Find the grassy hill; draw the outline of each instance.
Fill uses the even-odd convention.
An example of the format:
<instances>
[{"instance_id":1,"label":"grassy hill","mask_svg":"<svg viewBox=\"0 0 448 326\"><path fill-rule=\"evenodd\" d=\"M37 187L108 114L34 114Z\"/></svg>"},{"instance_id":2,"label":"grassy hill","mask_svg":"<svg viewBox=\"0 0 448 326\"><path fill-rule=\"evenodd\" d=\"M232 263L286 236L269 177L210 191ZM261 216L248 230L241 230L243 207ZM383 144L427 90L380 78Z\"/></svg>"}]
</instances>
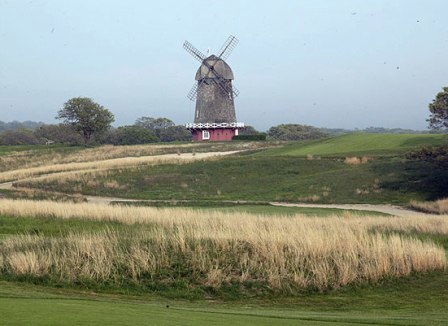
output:
<instances>
[{"instance_id":1,"label":"grassy hill","mask_svg":"<svg viewBox=\"0 0 448 326\"><path fill-rule=\"evenodd\" d=\"M80 171L73 175L69 173L22 184L42 191L49 190L58 193L77 193L147 199L191 199L202 208L193 214L211 214L217 208L227 215L224 221L239 213L264 215L263 220L298 213L321 215L338 212L251 205L207 207L204 201L240 200L274 200L331 203L387 203L406 204L411 199L433 199L447 194L448 171L438 170L427 163L407 161L404 154L415 146L437 145L447 141L447 137L440 135L400 135L354 134L314 142L296 143L273 149L260 149L243 142L195 145L170 145L156 150L156 146L103 147L86 149L42 149L11 155L8 148L0 149L2 167L6 173L11 169L57 163L92 162L105 159L179 152L181 156L202 151L221 151L244 148L254 150L223 158L188 163L141 166L124 166L119 169ZM277 294L261 283L243 283L247 288L225 286L220 289L192 287L187 281L192 274L184 268L184 262L193 260L180 255L160 271L168 277L153 285L154 274L141 274L141 284L131 282L130 276L99 282L81 278L75 282L65 282L66 278L55 274L54 278L12 274L3 269L0 278L0 313L2 324L76 324L94 322L100 324L208 324L262 325L285 324L341 325L370 324L405 325L443 325L447 324L448 275L446 270L416 273L400 278L384 277L377 283L356 283L337 289L320 292L309 288L297 295ZM116 247L121 248L143 231L152 231L155 223L140 223L130 224L113 220L99 221L81 218L65 219L50 212L40 217L0 215L0 245L5 244L0 259L4 261L12 239L23 233L27 242L40 239L45 243L54 243L59 239L71 237L70 242L88 234L120 231L119 235L127 235L126 241L118 243ZM384 240L397 233L403 239L411 238L435 243L448 251L448 236L441 222L432 233L423 228L409 231L385 230ZM370 160L354 165L345 161L350 156L369 156ZM242 248L248 244L246 237L228 248ZM328 234L313 241L328 240L335 228L331 227ZM83 264L91 261L93 254L83 254ZM124 270L133 260L126 258L126 264L116 265ZM210 231L201 244L210 243ZM27 251L33 244L24 242L24 247ZM102 252L97 242L94 252ZM14 259L22 259L20 249ZM203 224L191 230L203 230ZM222 249L216 257L224 257ZM240 275L231 269L231 275ZM426 217L417 223L425 223ZM262 227L256 229L259 236ZM107 254L105 262L111 261ZM170 227L173 232L179 227ZM118 206L117 211L126 209ZM232 262L236 255L230 255Z\"/></svg>"},{"instance_id":2,"label":"grassy hill","mask_svg":"<svg viewBox=\"0 0 448 326\"><path fill-rule=\"evenodd\" d=\"M142 199L173 200L235 200L309 202L328 203L383 203L406 204L411 200L434 200L448 195L446 184L448 177L448 171L438 170L428 163L407 161L404 154L413 148L424 145L439 145L448 140L447 135L352 134L318 141L303 143L295 143L272 149L262 149L256 152L248 152L218 160L198 161L188 164L164 164L153 166L112 169L106 173L87 173L75 178L53 178L49 180L38 180L20 183L22 186L56 192L73 193ZM354 165L345 159L354 156L371 158ZM220 150L234 149L235 143L221 144ZM307 154L313 154L313 159L306 158ZM175 147L170 147L170 151L175 151Z\"/></svg>"},{"instance_id":3,"label":"grassy hill","mask_svg":"<svg viewBox=\"0 0 448 326\"><path fill-rule=\"evenodd\" d=\"M419 146L430 145L434 146L441 145L448 142L448 138L446 135L420 134L377 134L357 133L355 134L350 134L323 140L301 143L294 143L283 147L265 151L260 155L281 156L279 155L298 156L305 156L309 154L313 155L328 156L361 155L396 155L404 152Z\"/></svg>"}]
</instances>

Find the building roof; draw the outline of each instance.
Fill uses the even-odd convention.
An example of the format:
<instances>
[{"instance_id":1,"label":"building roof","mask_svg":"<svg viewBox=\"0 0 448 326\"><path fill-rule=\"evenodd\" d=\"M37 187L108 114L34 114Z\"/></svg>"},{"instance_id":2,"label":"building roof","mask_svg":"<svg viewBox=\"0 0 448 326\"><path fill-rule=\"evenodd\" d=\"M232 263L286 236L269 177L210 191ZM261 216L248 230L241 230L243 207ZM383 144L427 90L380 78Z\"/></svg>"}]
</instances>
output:
<instances>
[{"instance_id":1,"label":"building roof","mask_svg":"<svg viewBox=\"0 0 448 326\"><path fill-rule=\"evenodd\" d=\"M234 78L233 73L229 65L223 60L219 58L214 55L211 55L205 59L197 71L195 79L200 80L204 78L212 78L221 77L228 80L233 80Z\"/></svg>"}]
</instances>

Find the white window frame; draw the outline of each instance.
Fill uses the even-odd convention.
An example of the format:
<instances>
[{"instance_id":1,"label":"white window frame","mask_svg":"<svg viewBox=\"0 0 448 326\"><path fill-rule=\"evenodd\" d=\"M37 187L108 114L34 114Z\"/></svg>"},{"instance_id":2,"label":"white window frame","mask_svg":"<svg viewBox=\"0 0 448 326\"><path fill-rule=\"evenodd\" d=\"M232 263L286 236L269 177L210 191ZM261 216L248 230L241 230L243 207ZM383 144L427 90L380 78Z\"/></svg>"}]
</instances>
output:
<instances>
[{"instance_id":1,"label":"white window frame","mask_svg":"<svg viewBox=\"0 0 448 326\"><path fill-rule=\"evenodd\" d=\"M202 139L205 140L209 140L210 138L210 132L207 130L202 130Z\"/></svg>"}]
</instances>

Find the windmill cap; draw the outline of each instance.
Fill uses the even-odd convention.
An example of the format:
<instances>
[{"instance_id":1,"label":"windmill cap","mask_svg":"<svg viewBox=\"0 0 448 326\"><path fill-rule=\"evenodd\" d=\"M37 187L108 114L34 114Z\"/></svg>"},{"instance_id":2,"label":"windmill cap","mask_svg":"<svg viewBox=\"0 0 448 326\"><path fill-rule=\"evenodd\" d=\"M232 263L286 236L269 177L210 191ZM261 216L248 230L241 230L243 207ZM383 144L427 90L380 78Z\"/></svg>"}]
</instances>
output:
<instances>
[{"instance_id":1,"label":"windmill cap","mask_svg":"<svg viewBox=\"0 0 448 326\"><path fill-rule=\"evenodd\" d=\"M221 77L228 80L233 80L234 78L233 73L229 65L225 61L214 55L208 56L210 57L205 58L203 62L196 73L195 80L200 80L204 78L212 78ZM208 67L213 67L213 70L212 70Z\"/></svg>"}]
</instances>

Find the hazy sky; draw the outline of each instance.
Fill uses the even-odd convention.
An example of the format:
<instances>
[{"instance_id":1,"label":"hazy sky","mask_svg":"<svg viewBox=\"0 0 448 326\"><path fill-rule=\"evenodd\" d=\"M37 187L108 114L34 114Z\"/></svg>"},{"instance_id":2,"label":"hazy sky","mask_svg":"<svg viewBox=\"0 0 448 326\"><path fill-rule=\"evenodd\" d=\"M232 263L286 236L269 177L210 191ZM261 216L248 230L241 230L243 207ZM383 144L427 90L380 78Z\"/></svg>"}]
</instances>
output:
<instances>
[{"instance_id":1,"label":"hazy sky","mask_svg":"<svg viewBox=\"0 0 448 326\"><path fill-rule=\"evenodd\" d=\"M73 97L90 97L115 113L116 125L132 124L140 116L167 117L179 124L193 121L194 103L185 97L192 86L199 63L182 48L183 40L188 40L204 53L208 49L216 52L231 33L241 41L227 60L235 75L234 83L241 93L235 102L238 120L262 130L281 123L297 123L325 127L361 128L375 126L426 129L427 106L443 86L448 86L448 0L359 0L219 1L215 0L171 1L54 0L42 1L0 0L0 121L29 120L55 123L54 117L65 101Z\"/></svg>"}]
</instances>

